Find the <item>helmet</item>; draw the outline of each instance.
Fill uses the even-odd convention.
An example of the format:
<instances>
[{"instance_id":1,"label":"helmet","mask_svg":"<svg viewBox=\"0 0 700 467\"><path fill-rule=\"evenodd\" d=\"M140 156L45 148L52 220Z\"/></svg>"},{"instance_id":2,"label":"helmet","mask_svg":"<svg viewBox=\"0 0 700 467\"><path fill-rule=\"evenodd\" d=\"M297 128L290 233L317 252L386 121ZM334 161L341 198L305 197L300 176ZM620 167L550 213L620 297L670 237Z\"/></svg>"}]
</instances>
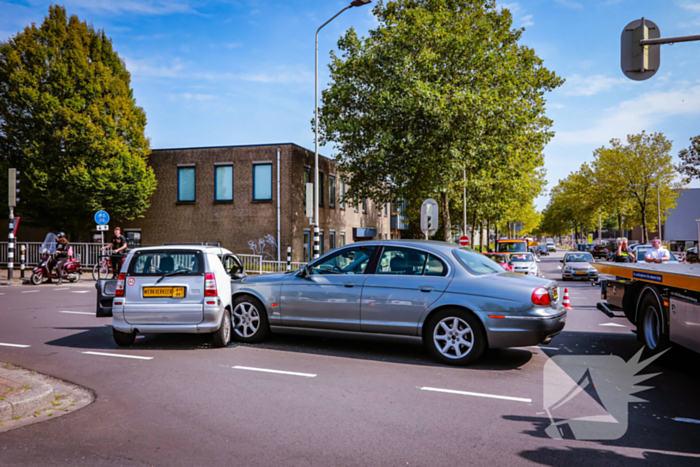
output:
<instances>
[{"instance_id":1,"label":"helmet","mask_svg":"<svg viewBox=\"0 0 700 467\"><path fill-rule=\"evenodd\" d=\"M66 236L67 235L63 232L61 231L56 234L57 239L65 238Z\"/></svg>"}]
</instances>

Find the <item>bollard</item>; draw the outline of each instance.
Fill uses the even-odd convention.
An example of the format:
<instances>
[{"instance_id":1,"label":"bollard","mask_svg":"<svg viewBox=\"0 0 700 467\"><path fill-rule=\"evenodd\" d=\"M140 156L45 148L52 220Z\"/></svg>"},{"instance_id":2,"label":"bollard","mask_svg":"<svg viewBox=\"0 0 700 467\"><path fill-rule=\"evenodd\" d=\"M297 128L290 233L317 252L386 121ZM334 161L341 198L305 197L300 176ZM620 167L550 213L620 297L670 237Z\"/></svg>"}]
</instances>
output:
<instances>
[{"instance_id":1,"label":"bollard","mask_svg":"<svg viewBox=\"0 0 700 467\"><path fill-rule=\"evenodd\" d=\"M20 248L20 278L24 279L25 277L26 254L26 245L22 244Z\"/></svg>"},{"instance_id":2,"label":"bollard","mask_svg":"<svg viewBox=\"0 0 700 467\"><path fill-rule=\"evenodd\" d=\"M8 280L13 280L14 256L14 234L13 232L14 226L13 222L10 226L10 232L8 236Z\"/></svg>"},{"instance_id":3,"label":"bollard","mask_svg":"<svg viewBox=\"0 0 700 467\"><path fill-rule=\"evenodd\" d=\"M314 237L313 256L314 260L318 258L319 256L319 229L317 225L315 225L314 228Z\"/></svg>"},{"instance_id":4,"label":"bollard","mask_svg":"<svg viewBox=\"0 0 700 467\"><path fill-rule=\"evenodd\" d=\"M286 271L291 271L291 246L288 246L287 251L287 256Z\"/></svg>"}]
</instances>

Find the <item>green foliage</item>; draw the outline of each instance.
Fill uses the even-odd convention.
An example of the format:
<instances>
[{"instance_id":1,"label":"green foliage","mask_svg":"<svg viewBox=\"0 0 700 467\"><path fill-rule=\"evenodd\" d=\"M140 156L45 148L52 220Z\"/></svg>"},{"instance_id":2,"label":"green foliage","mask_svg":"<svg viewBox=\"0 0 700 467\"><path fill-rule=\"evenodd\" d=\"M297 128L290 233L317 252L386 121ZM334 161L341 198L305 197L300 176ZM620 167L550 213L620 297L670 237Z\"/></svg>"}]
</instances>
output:
<instances>
[{"instance_id":1,"label":"green foliage","mask_svg":"<svg viewBox=\"0 0 700 467\"><path fill-rule=\"evenodd\" d=\"M68 231L77 234L91 224L93 212L105 208L116 221L134 219L146 209L156 186L155 174L147 164L149 142L144 133L146 118L144 111L136 105L130 86L130 75L103 31L97 31L74 15L68 19L64 7L52 6L40 28L32 24L6 42L0 42L0 165L5 172L7 167L17 167L21 173L21 201L18 207L20 215L27 215L35 224Z\"/></svg>"},{"instance_id":2,"label":"green foliage","mask_svg":"<svg viewBox=\"0 0 700 467\"><path fill-rule=\"evenodd\" d=\"M494 0L397 0L378 2L373 11L380 24L365 38L359 38L351 28L339 41L340 57L333 53L330 66L331 86L323 92L320 113L321 143L334 142L339 151L337 157L342 173L350 182L345 197L354 201L369 198L380 203L402 198L414 203L430 195L441 203L441 214L450 214L444 223L449 224L464 186L463 169L467 170L468 210L470 219L500 218L515 206L528 206L541 189L541 178L537 168L543 165L542 149L552 136L550 119L546 119L544 94L562 84L563 80L545 68L532 49L518 44L523 30L512 29L512 16L507 9L497 9Z\"/></svg>"},{"instance_id":3,"label":"green foliage","mask_svg":"<svg viewBox=\"0 0 700 467\"><path fill-rule=\"evenodd\" d=\"M690 181L694 179L700 179L700 136L696 136L690 139L691 143L690 147L679 152L679 157L682 162L675 167L680 173L686 177L686 181Z\"/></svg>"}]
</instances>

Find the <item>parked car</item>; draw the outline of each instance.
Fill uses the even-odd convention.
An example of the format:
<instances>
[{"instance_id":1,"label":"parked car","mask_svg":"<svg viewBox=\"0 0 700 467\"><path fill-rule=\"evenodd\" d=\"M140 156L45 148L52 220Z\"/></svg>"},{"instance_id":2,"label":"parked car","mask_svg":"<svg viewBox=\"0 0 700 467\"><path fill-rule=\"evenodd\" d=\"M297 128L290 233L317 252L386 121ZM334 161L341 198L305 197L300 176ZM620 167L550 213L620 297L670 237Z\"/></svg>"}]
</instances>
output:
<instances>
[{"instance_id":1,"label":"parked car","mask_svg":"<svg viewBox=\"0 0 700 467\"><path fill-rule=\"evenodd\" d=\"M546 244L544 245L538 245L538 248L541 256L549 256L549 250Z\"/></svg>"},{"instance_id":2,"label":"parked car","mask_svg":"<svg viewBox=\"0 0 700 467\"><path fill-rule=\"evenodd\" d=\"M536 258L530 253L520 253L518 254L511 254L511 261L513 264L515 274L516 273L524 274L532 276L537 276L539 272L536 262Z\"/></svg>"},{"instance_id":3,"label":"parked car","mask_svg":"<svg viewBox=\"0 0 700 467\"><path fill-rule=\"evenodd\" d=\"M556 245L552 242L547 242L546 245L549 251L552 252L556 252Z\"/></svg>"},{"instance_id":4,"label":"parked car","mask_svg":"<svg viewBox=\"0 0 700 467\"><path fill-rule=\"evenodd\" d=\"M540 252L538 246L531 246L527 249L537 258L541 257L540 256Z\"/></svg>"},{"instance_id":5,"label":"parked car","mask_svg":"<svg viewBox=\"0 0 700 467\"><path fill-rule=\"evenodd\" d=\"M106 316L104 301L110 289L115 291L111 306L114 341L121 346L128 346L134 343L137 333L212 333L214 346L223 347L230 343L232 326L232 305L231 282L246 277L243 267L237 257L229 251L219 247L170 245L134 249L128 255L113 289L104 281L98 281L98 316Z\"/></svg>"},{"instance_id":6,"label":"parked car","mask_svg":"<svg viewBox=\"0 0 700 467\"><path fill-rule=\"evenodd\" d=\"M698 246L694 246L686 250L685 261L687 263L700 263L700 259L698 253Z\"/></svg>"},{"instance_id":7,"label":"parked car","mask_svg":"<svg viewBox=\"0 0 700 467\"><path fill-rule=\"evenodd\" d=\"M590 263L594 261L590 252L568 252L563 259L559 261L563 263L562 270L562 281L571 280L575 279L596 280L598 279L598 272Z\"/></svg>"},{"instance_id":8,"label":"parked car","mask_svg":"<svg viewBox=\"0 0 700 467\"><path fill-rule=\"evenodd\" d=\"M609 251L604 245L596 245L592 248L591 253L593 258L603 258L607 259L610 252Z\"/></svg>"},{"instance_id":9,"label":"parked car","mask_svg":"<svg viewBox=\"0 0 700 467\"><path fill-rule=\"evenodd\" d=\"M505 253L484 253L484 256L494 261L500 265L505 271L509 272L513 272L513 267L509 254Z\"/></svg>"},{"instance_id":10,"label":"parked car","mask_svg":"<svg viewBox=\"0 0 700 467\"><path fill-rule=\"evenodd\" d=\"M324 332L330 335L337 332L390 334L421 337L431 354L442 363L461 365L476 361L485 349L533 345L550 340L563 329L566 313L560 302L556 282L546 279L508 274L495 262L472 250L449 243L414 240L360 242L335 249L291 274L273 274L248 277L232 283L234 327L234 338L243 342L261 342L271 332L289 329Z\"/></svg>"}]
</instances>

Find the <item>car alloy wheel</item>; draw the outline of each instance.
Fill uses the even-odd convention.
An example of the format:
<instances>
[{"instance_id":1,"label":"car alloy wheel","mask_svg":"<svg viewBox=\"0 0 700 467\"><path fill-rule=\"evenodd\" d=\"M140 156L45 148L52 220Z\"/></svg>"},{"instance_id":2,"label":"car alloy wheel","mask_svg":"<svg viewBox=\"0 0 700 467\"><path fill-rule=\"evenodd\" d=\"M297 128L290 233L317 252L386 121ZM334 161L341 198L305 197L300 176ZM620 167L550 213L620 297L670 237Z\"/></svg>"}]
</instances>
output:
<instances>
[{"instance_id":1,"label":"car alloy wheel","mask_svg":"<svg viewBox=\"0 0 700 467\"><path fill-rule=\"evenodd\" d=\"M436 349L445 357L451 359L459 359L468 355L472 350L474 343L474 335L470 326L463 320L457 317L447 317L438 322L433 331L433 339Z\"/></svg>"},{"instance_id":2,"label":"car alloy wheel","mask_svg":"<svg viewBox=\"0 0 700 467\"><path fill-rule=\"evenodd\" d=\"M255 305L249 302L242 302L236 306L233 312L233 323L234 332L239 336L245 338L253 337L258 331L260 327L260 314Z\"/></svg>"}]
</instances>

